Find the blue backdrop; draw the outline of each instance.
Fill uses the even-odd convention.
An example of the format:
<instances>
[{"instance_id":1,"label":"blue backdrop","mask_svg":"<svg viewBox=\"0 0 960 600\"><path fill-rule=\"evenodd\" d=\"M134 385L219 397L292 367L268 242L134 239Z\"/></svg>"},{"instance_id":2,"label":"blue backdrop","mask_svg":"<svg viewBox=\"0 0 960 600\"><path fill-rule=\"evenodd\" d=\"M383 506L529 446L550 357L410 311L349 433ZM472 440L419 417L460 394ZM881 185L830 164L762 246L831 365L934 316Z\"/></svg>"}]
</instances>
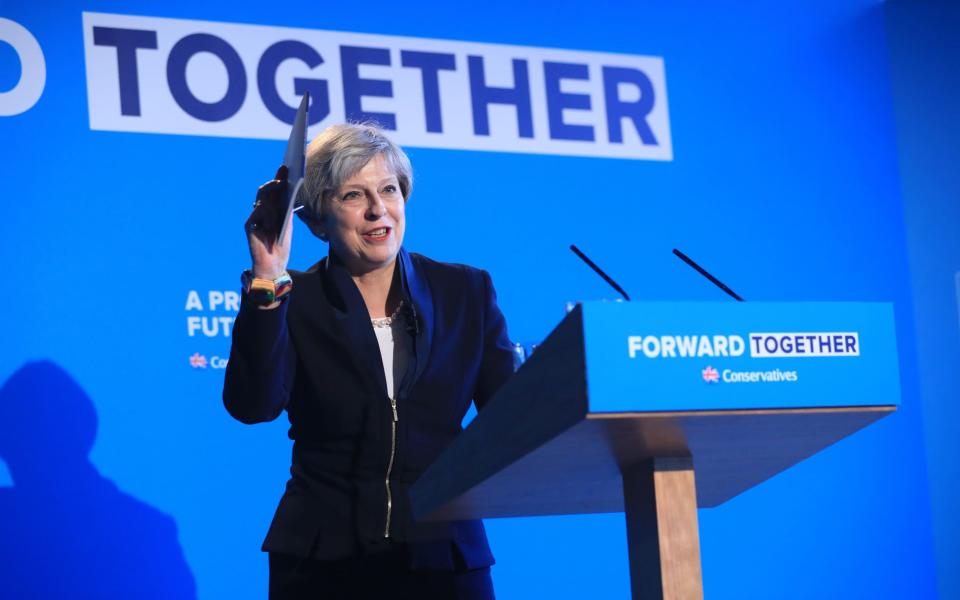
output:
<instances>
[{"instance_id":1,"label":"blue backdrop","mask_svg":"<svg viewBox=\"0 0 960 600\"><path fill-rule=\"evenodd\" d=\"M955 507L960 503L960 453L956 452L960 431L960 413L956 399L960 396L960 384L953 375L960 360L960 237L960 174L955 167L960 157L960 75L955 66L960 60L960 44L955 33L960 29L960 5L946 0L917 3L899 1L888 3L886 11L890 41L892 78L897 119L897 132L914 307L926 446L940 598L960 597L960 520Z\"/></svg>"},{"instance_id":2,"label":"blue backdrop","mask_svg":"<svg viewBox=\"0 0 960 600\"><path fill-rule=\"evenodd\" d=\"M266 557L257 551L285 482L290 452L283 421L251 427L231 421L220 403L221 374L212 357L227 355L229 337L188 335L188 316L232 316L227 307L209 307L210 292L237 291L239 272L249 264L241 228L257 186L273 173L285 147L283 141L90 130L81 11L91 11L620 53L663 57L674 159L655 161L409 147L417 181L407 209L407 248L443 260L468 263L491 271L514 340L541 340L563 316L565 301L609 297L612 292L566 249L574 241L617 278L636 300L725 300L725 296L669 253L680 247L750 301L892 301L897 319L903 401L898 413L700 517L705 591L710 598L933 598L936 588L906 245L883 8L872 1L747 3L553 3L497 2L475 5L367 2L363 6L292 1L253 8L230 4L85 1L49 7L23 2L3 3L2 16L28 28L44 51L47 81L41 98L30 110L0 120L5 155L0 170L6 191L0 253L8 267L0 301L5 340L0 369L0 456L8 468L0 471L0 583L24 572L89 586L111 570L132 586L161 576L126 564L159 563L171 589L150 585L160 596L216 598L258 598L266 595ZM629 587L623 515L489 520L498 597L627 597ZM325 246L297 224L292 266L304 268L325 254ZM0 89L11 89L19 79L19 62L8 44L0 43ZM192 290L202 299L203 310L186 310Z\"/></svg>"}]
</instances>

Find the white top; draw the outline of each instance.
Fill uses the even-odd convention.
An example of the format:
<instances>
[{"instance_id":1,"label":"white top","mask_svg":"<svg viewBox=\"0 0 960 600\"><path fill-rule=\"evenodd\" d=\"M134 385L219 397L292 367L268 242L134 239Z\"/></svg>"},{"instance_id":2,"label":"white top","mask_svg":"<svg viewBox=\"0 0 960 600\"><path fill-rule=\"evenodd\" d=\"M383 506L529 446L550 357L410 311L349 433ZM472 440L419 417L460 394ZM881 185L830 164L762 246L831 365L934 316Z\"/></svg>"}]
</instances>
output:
<instances>
[{"instance_id":1,"label":"white top","mask_svg":"<svg viewBox=\"0 0 960 600\"><path fill-rule=\"evenodd\" d=\"M410 336L406 331L402 319L392 318L390 324L386 326L375 325L374 330L379 345L385 376L388 396L393 399L395 395L395 391L399 386L408 366L412 350Z\"/></svg>"}]
</instances>

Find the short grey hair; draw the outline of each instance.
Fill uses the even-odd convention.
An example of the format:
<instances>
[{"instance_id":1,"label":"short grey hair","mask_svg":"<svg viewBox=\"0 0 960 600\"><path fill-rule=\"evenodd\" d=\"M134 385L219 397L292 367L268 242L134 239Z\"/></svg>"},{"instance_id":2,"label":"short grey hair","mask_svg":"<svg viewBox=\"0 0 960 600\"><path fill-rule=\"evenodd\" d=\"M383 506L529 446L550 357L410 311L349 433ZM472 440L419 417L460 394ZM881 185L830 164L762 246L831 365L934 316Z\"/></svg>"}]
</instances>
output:
<instances>
[{"instance_id":1,"label":"short grey hair","mask_svg":"<svg viewBox=\"0 0 960 600\"><path fill-rule=\"evenodd\" d=\"M306 169L301 199L308 217L319 218L323 215L323 203L350 178L362 169L367 163L378 155L382 155L397 177L404 201L410 196L413 183L413 174L409 159L402 149L388 138L380 127L372 123L346 123L331 126L320 133L307 147Z\"/></svg>"}]
</instances>

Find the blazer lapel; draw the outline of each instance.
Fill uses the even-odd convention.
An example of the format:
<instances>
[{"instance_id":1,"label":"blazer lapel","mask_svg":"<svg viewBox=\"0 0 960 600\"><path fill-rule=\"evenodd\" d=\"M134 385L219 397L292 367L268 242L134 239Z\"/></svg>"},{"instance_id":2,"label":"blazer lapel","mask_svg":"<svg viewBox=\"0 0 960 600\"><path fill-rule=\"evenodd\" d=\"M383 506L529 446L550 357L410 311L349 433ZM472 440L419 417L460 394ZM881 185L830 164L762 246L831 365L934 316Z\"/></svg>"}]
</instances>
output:
<instances>
[{"instance_id":1,"label":"blazer lapel","mask_svg":"<svg viewBox=\"0 0 960 600\"><path fill-rule=\"evenodd\" d=\"M413 260L405 249L401 248L398 257L401 268L401 277L406 300L412 307L414 320L416 368L412 379L404 385L407 390L411 389L426 368L430 356L434 326L434 314L432 297L428 283L422 271L417 269Z\"/></svg>"},{"instance_id":2,"label":"blazer lapel","mask_svg":"<svg viewBox=\"0 0 960 600\"><path fill-rule=\"evenodd\" d=\"M369 313L361 294L346 268L332 254L327 258L325 268L327 281L338 297L334 303L334 313L340 339L345 340L345 346L359 370L378 383L383 395L387 395L387 390L383 363L378 342L370 322Z\"/></svg>"}]
</instances>

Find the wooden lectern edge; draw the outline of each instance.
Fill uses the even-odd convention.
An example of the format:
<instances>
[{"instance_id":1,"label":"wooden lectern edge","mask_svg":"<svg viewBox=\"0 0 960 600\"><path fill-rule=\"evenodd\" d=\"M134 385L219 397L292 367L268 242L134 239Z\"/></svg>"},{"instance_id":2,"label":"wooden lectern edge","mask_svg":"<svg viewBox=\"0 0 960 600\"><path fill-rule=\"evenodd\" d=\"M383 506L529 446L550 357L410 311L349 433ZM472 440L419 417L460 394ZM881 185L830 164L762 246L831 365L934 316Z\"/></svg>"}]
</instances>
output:
<instances>
[{"instance_id":1,"label":"wooden lectern edge","mask_svg":"<svg viewBox=\"0 0 960 600\"><path fill-rule=\"evenodd\" d=\"M779 422L779 417L785 418L824 415L876 415L855 428L825 444L816 443L805 452L794 454L792 460L785 461L777 468L765 470L764 474L756 478L753 484L737 491L722 491L729 485L726 478L714 479L721 487L718 492L707 493L699 507L707 508L719 505L737 496L795 463L823 450L864 426L896 411L896 405L865 405L860 406L783 408L661 411L609 412L587 413L581 417L583 425L592 422L598 425L605 423L611 424L621 421L627 424L631 422L684 421L715 417L749 418L753 417L772 418ZM615 507L586 511L575 508L571 510L561 510L556 507L543 507L543 512L537 511L529 512L527 516L540 516L565 514L622 512L622 504L620 508ZM692 457L698 463L705 458L698 459L688 449L675 446L675 451L657 455L662 459ZM444 520L448 519L438 514L444 511L436 505L419 517L423 520ZM502 514L485 516L484 518L512 517L518 514L507 511ZM471 487L453 495L460 498L475 487ZM621 469L630 467L633 462L621 463ZM642 460L652 458L651 454L636 457ZM832 436L824 430L827 438ZM708 454L707 463L712 462ZM711 471L715 470L715 465L711 465ZM516 460L523 460L523 455ZM663 469L664 462L660 461Z\"/></svg>"},{"instance_id":2,"label":"wooden lectern edge","mask_svg":"<svg viewBox=\"0 0 960 600\"><path fill-rule=\"evenodd\" d=\"M821 415L877 415L856 428L858 430L898 410L898 405L849 405L841 406L747 409L686 410L674 411L632 411L588 413L585 420L599 423L645 419L669 421L715 417L761 417L778 418L805 417ZM752 485L734 493L710 500L705 498L703 503L698 502L698 508L702 509L716 507L742 494L793 465L787 465L782 468L767 474ZM692 453L688 447L684 452L661 454L656 457L662 470L668 469L663 459L672 459L683 460L689 457L696 463L703 459L703 455ZM794 461L799 462L827 449L849 436L853 430L844 435L817 447L802 455L795 455ZM624 473L634 464L621 464L621 469ZM646 457L639 462L645 462Z\"/></svg>"},{"instance_id":3,"label":"wooden lectern edge","mask_svg":"<svg viewBox=\"0 0 960 600\"><path fill-rule=\"evenodd\" d=\"M712 409L708 410L698 409L667 411L635 411L589 412L585 415L587 419L601 419L634 418L638 416L671 418L672 417L738 415L767 415L790 414L833 413L866 412L894 412L898 409L897 405L853 405L851 406L810 407L778 408L750 409Z\"/></svg>"}]
</instances>

